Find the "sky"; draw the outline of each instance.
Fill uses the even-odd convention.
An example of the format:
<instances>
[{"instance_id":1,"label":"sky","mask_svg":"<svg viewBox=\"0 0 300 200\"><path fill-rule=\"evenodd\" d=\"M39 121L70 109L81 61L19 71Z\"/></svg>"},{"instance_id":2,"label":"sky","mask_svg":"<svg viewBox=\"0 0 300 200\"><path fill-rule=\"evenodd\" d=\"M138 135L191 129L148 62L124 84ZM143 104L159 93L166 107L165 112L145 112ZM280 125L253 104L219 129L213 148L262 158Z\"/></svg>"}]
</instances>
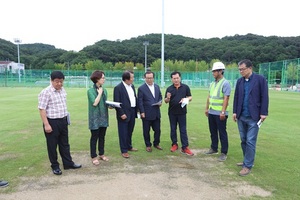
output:
<instances>
[{"instance_id":1,"label":"sky","mask_svg":"<svg viewBox=\"0 0 300 200\"><path fill-rule=\"evenodd\" d=\"M53 45L57 48L68 50L78 51L101 40L124 40L153 33L162 34L160 33L179 35L199 39L207 39L215 37L221 38L226 36L243 35L250 33L265 36L280 36L285 37L300 36L299 17L299 7L296 0L278 0L274 1L260 0L205 0L91 0L3 0L0 5L1 10L0 25L0 38L12 42L17 38L21 40L23 44L40 43Z\"/></svg>"}]
</instances>

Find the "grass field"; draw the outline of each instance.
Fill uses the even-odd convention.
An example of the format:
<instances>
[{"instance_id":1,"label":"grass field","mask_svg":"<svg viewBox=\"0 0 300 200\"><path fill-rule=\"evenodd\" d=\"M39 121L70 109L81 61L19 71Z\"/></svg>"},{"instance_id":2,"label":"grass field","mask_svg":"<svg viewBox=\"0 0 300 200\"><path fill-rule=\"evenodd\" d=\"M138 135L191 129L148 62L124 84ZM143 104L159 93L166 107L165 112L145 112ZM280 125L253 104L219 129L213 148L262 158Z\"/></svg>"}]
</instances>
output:
<instances>
[{"instance_id":1,"label":"grass field","mask_svg":"<svg viewBox=\"0 0 300 200\"><path fill-rule=\"evenodd\" d=\"M263 124L259 133L255 166L248 177L238 177L235 163L242 161L242 156L237 125L232 119L230 114L227 127L229 136L229 149L228 158L224 165L235 175L229 174L230 178L243 180L272 192L272 199L300 199L300 159L297 159L300 151L300 119L300 93L270 91L270 99L269 116ZM5 192L14 192L22 177L39 177L50 171L45 142L45 138L42 131L42 125L37 106L37 96L42 88L0 88L0 179L9 180L11 187ZM71 114L70 139L72 153L79 152L85 152L89 156L89 140L90 134L87 123L87 106L86 89L66 88L68 95L68 109ZM188 106L188 133L191 149L204 149L209 148L210 142L207 120L204 114L205 103L207 95L207 91L199 89L192 89L193 100ZM106 151L109 155L120 156L115 115L115 111L110 109L110 126L107 132L106 141ZM141 155L147 154L148 159L162 158L166 154L172 154L168 150L156 154L152 154L142 151L145 147L142 136L142 128L141 121L137 120L133 138L133 146L141 150L137 153ZM167 149L171 146L169 136L169 124L167 114L167 105L165 104L161 107L162 117L162 127L161 146ZM112 98L112 88L108 89L110 101ZM232 97L229 104L232 105Z\"/></svg>"}]
</instances>

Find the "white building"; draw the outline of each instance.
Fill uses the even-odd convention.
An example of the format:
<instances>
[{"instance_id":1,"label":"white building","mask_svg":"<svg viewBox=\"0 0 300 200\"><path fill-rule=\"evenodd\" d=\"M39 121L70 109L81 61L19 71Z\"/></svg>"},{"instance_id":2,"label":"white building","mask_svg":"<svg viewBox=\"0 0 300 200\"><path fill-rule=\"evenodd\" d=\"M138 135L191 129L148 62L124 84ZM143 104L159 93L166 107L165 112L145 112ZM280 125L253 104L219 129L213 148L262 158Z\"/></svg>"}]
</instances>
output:
<instances>
[{"instance_id":1,"label":"white building","mask_svg":"<svg viewBox=\"0 0 300 200\"><path fill-rule=\"evenodd\" d=\"M7 73L18 74L20 69L20 74L24 74L25 72L25 65L21 63L19 64L12 61L0 61L0 73L5 73L5 72Z\"/></svg>"}]
</instances>

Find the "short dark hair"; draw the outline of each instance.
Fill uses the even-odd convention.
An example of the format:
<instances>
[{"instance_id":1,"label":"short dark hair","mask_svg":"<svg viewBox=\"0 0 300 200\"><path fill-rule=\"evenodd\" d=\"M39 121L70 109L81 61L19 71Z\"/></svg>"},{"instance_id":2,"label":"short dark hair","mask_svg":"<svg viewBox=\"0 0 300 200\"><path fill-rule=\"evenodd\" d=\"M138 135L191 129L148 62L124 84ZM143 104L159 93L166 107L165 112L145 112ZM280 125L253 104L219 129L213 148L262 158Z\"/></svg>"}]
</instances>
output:
<instances>
[{"instance_id":1,"label":"short dark hair","mask_svg":"<svg viewBox=\"0 0 300 200\"><path fill-rule=\"evenodd\" d=\"M103 71L97 70L95 71L91 74L90 80L91 79L93 83L95 83L100 79L104 76L102 75L105 75Z\"/></svg>"},{"instance_id":2,"label":"short dark hair","mask_svg":"<svg viewBox=\"0 0 300 200\"><path fill-rule=\"evenodd\" d=\"M180 77L181 77L181 73L177 71L175 71L171 73L170 77L172 78L172 76L178 74L179 76Z\"/></svg>"},{"instance_id":3,"label":"short dark hair","mask_svg":"<svg viewBox=\"0 0 300 200\"><path fill-rule=\"evenodd\" d=\"M51 80L53 81L55 79L65 79L65 78L64 74L60 71L53 71L51 74Z\"/></svg>"},{"instance_id":4,"label":"short dark hair","mask_svg":"<svg viewBox=\"0 0 300 200\"><path fill-rule=\"evenodd\" d=\"M130 74L133 74L133 72L128 70L126 71L122 74L122 79L123 81L130 80Z\"/></svg>"},{"instance_id":5,"label":"short dark hair","mask_svg":"<svg viewBox=\"0 0 300 200\"><path fill-rule=\"evenodd\" d=\"M154 72L150 71L148 71L144 73L144 77L146 77L147 74L153 74L153 79L155 76Z\"/></svg>"},{"instance_id":6,"label":"short dark hair","mask_svg":"<svg viewBox=\"0 0 300 200\"><path fill-rule=\"evenodd\" d=\"M246 67L248 68L253 67L253 66L252 62L248 59L244 59L242 60L238 63L239 67L240 65L245 64Z\"/></svg>"}]
</instances>

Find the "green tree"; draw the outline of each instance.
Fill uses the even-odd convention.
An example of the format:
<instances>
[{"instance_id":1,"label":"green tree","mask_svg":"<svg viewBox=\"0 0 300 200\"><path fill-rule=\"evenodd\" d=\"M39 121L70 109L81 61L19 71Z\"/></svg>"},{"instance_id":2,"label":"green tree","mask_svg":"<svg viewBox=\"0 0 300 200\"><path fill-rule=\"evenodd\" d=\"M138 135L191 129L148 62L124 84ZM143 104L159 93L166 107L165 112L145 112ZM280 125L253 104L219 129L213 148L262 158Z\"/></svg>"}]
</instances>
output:
<instances>
[{"instance_id":1,"label":"green tree","mask_svg":"<svg viewBox=\"0 0 300 200\"><path fill-rule=\"evenodd\" d=\"M42 67L42 69L55 69L55 62L51 59L47 59L45 63Z\"/></svg>"},{"instance_id":2,"label":"green tree","mask_svg":"<svg viewBox=\"0 0 300 200\"><path fill-rule=\"evenodd\" d=\"M195 72L199 70L196 68L197 64L195 63L198 63L194 60L190 60L185 63L186 69L188 71Z\"/></svg>"},{"instance_id":3,"label":"green tree","mask_svg":"<svg viewBox=\"0 0 300 200\"><path fill-rule=\"evenodd\" d=\"M287 67L287 72L286 70L288 82L289 83L292 85L294 85L297 81L299 77L298 76L299 74L298 73L297 64L293 63L289 63L289 65Z\"/></svg>"},{"instance_id":4,"label":"green tree","mask_svg":"<svg viewBox=\"0 0 300 200\"><path fill-rule=\"evenodd\" d=\"M140 71L145 71L145 68L143 64L139 63L137 63L136 66L137 70Z\"/></svg>"},{"instance_id":5,"label":"green tree","mask_svg":"<svg viewBox=\"0 0 300 200\"><path fill-rule=\"evenodd\" d=\"M54 63L54 69L59 70L65 70L66 69L65 64L58 63Z\"/></svg>"},{"instance_id":6,"label":"green tree","mask_svg":"<svg viewBox=\"0 0 300 200\"><path fill-rule=\"evenodd\" d=\"M197 67L198 71L202 71L200 72L207 71L209 69L209 65L205 62L207 61L203 61L203 60L199 62L197 62Z\"/></svg>"},{"instance_id":7,"label":"green tree","mask_svg":"<svg viewBox=\"0 0 300 200\"><path fill-rule=\"evenodd\" d=\"M158 59L154 61L150 64L151 71L161 71L161 59Z\"/></svg>"},{"instance_id":8,"label":"green tree","mask_svg":"<svg viewBox=\"0 0 300 200\"><path fill-rule=\"evenodd\" d=\"M117 62L116 64L115 62L114 69L114 70L118 71L119 69L120 71L125 69L124 64L121 62Z\"/></svg>"},{"instance_id":9,"label":"green tree","mask_svg":"<svg viewBox=\"0 0 300 200\"><path fill-rule=\"evenodd\" d=\"M78 64L73 64L70 66L70 70L81 70L85 69L84 65L80 63L76 63Z\"/></svg>"},{"instance_id":10,"label":"green tree","mask_svg":"<svg viewBox=\"0 0 300 200\"><path fill-rule=\"evenodd\" d=\"M92 61L88 61L85 65L85 69L90 70L103 70L104 68L104 63L100 60L94 60Z\"/></svg>"},{"instance_id":11,"label":"green tree","mask_svg":"<svg viewBox=\"0 0 300 200\"><path fill-rule=\"evenodd\" d=\"M106 62L108 63L104 63L104 70L113 70L113 64L110 62Z\"/></svg>"}]
</instances>

